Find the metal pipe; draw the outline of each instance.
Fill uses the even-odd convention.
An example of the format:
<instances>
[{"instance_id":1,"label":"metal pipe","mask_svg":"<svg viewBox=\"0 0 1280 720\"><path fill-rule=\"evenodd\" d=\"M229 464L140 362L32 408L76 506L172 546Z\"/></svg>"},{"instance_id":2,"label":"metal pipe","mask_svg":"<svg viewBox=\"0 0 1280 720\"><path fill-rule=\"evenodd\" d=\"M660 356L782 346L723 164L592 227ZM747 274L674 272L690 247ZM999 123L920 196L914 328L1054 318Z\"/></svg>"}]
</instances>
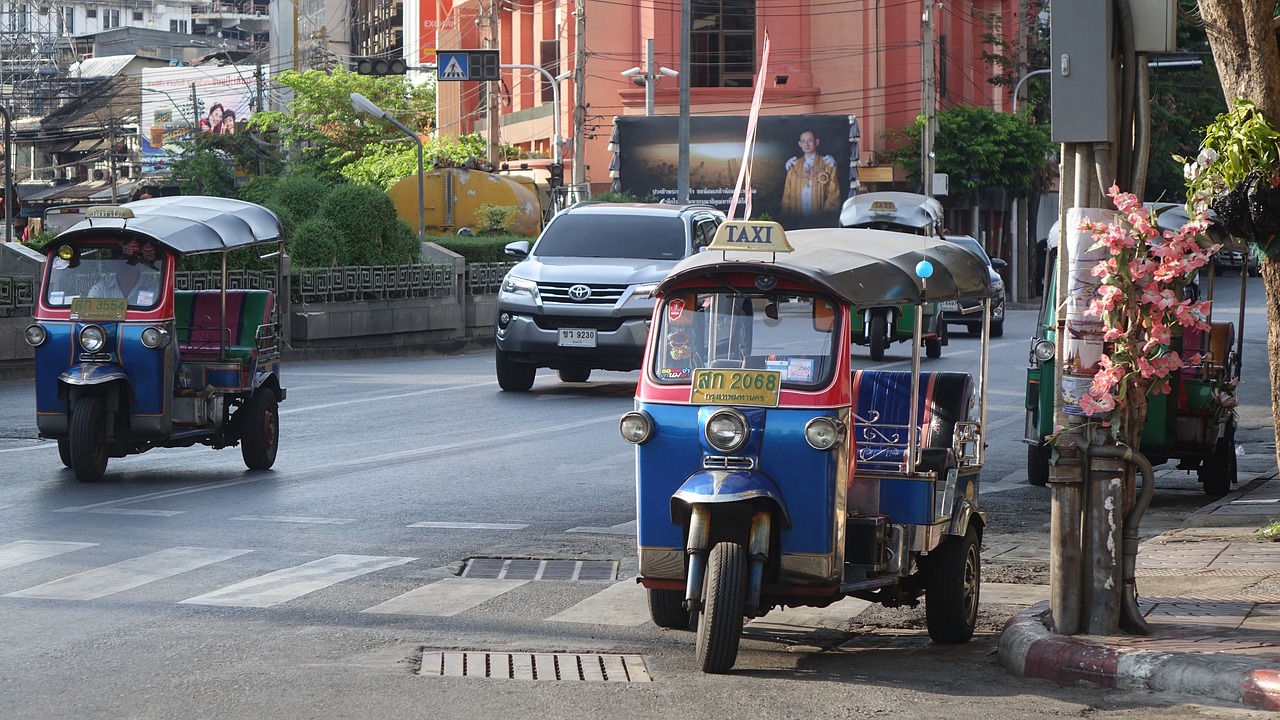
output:
<instances>
[{"instance_id":1,"label":"metal pipe","mask_svg":"<svg viewBox=\"0 0 1280 720\"><path fill-rule=\"evenodd\" d=\"M694 505L691 509L690 525L688 533L686 552L689 556L686 590L686 610L694 612L700 609L702 587L710 541L710 511L705 505Z\"/></svg>"},{"instance_id":2,"label":"metal pipe","mask_svg":"<svg viewBox=\"0 0 1280 720\"><path fill-rule=\"evenodd\" d=\"M1144 455L1126 446L1114 445L1093 445L1082 448L1087 455L1116 459L1136 465L1142 476L1143 482L1134 505L1125 516L1122 534L1122 557L1121 574L1122 586L1121 609L1121 625L1128 631L1146 635L1152 631L1142 616L1136 597L1136 558L1139 542L1139 524L1153 497L1155 484L1153 467Z\"/></svg>"},{"instance_id":3,"label":"metal pipe","mask_svg":"<svg viewBox=\"0 0 1280 720\"><path fill-rule=\"evenodd\" d=\"M753 514L750 534L749 549L750 565L746 600L745 605L748 616L760 616L760 600L763 578L763 567L768 557L771 532L771 514L766 511L758 511Z\"/></svg>"},{"instance_id":4,"label":"metal pipe","mask_svg":"<svg viewBox=\"0 0 1280 720\"><path fill-rule=\"evenodd\" d=\"M11 115L6 107L0 105L0 114L3 118L5 124L3 133L4 149L4 202L5 242L13 242L13 219L11 198L16 199L17 194L12 181L12 148Z\"/></svg>"},{"instance_id":5,"label":"metal pipe","mask_svg":"<svg viewBox=\"0 0 1280 720\"><path fill-rule=\"evenodd\" d=\"M1151 128L1150 97L1150 82L1148 66L1148 58L1146 54L1137 55L1136 82L1137 101L1135 105L1134 130L1134 145L1133 166L1130 184L1131 192L1141 199L1145 197L1145 189L1150 157L1149 137Z\"/></svg>"},{"instance_id":6,"label":"metal pipe","mask_svg":"<svg viewBox=\"0 0 1280 720\"><path fill-rule=\"evenodd\" d=\"M923 330L923 322L922 317L924 309L923 304L917 303L914 308L913 351L908 433L908 452L905 458L905 471L909 474L915 472L919 459L917 455L922 439L919 435L918 423L921 362L920 353L920 340ZM888 332L893 332L891 325Z\"/></svg>"},{"instance_id":7,"label":"metal pipe","mask_svg":"<svg viewBox=\"0 0 1280 720\"><path fill-rule=\"evenodd\" d=\"M1081 606L1080 558L1081 490L1079 483L1057 482L1050 481L1052 499L1051 513L1050 582L1051 587L1050 612L1054 632L1064 635L1076 635L1080 628ZM1065 464L1060 457L1059 464Z\"/></svg>"},{"instance_id":8,"label":"metal pipe","mask_svg":"<svg viewBox=\"0 0 1280 720\"><path fill-rule=\"evenodd\" d=\"M1083 439L1077 439L1077 445L1085 454L1086 460L1083 464L1086 480L1083 486L1085 495L1084 530L1081 550L1084 575L1082 609L1087 618L1085 625L1090 635L1113 635L1118 632L1121 610L1120 560L1124 483L1124 465L1100 453L1091 453L1090 448L1117 447L1093 443L1085 445Z\"/></svg>"}]
</instances>

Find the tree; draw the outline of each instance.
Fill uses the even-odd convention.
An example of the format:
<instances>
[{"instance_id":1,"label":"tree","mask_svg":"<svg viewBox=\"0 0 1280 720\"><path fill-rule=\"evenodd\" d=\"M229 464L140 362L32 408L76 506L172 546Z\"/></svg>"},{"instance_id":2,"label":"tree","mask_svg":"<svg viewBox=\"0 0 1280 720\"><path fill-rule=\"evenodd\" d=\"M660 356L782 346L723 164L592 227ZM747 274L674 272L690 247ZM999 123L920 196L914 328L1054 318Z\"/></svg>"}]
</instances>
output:
<instances>
[{"instance_id":1,"label":"tree","mask_svg":"<svg viewBox=\"0 0 1280 720\"><path fill-rule=\"evenodd\" d=\"M295 97L287 112L259 112L250 119L249 126L256 129L275 128L292 154L292 165L309 167L312 173L324 177L336 177L344 167L362 157L370 147L378 147L386 140L402 140L405 136L388 122L377 122L352 108L350 96L354 91L362 94L408 127L428 132L432 125L435 100L434 82L415 87L403 76L366 76L338 69L331 72L308 70L300 73L292 70L285 71L275 80L291 89Z\"/></svg>"},{"instance_id":2,"label":"tree","mask_svg":"<svg viewBox=\"0 0 1280 720\"><path fill-rule=\"evenodd\" d=\"M1274 126L1280 126L1280 51L1273 20L1276 13L1276 0L1199 0L1198 5L1221 82L1224 98L1228 103L1238 97L1250 100L1258 111ZM1270 368L1271 402L1274 432L1280 437L1280 264L1275 255L1280 246L1273 240L1260 248L1262 256L1261 271L1265 289L1267 316L1267 349ZM1257 168L1261 172L1274 172L1278 168ZM1280 463L1280 446L1276 458ZM1255 242L1266 239L1253 238Z\"/></svg>"}]
</instances>

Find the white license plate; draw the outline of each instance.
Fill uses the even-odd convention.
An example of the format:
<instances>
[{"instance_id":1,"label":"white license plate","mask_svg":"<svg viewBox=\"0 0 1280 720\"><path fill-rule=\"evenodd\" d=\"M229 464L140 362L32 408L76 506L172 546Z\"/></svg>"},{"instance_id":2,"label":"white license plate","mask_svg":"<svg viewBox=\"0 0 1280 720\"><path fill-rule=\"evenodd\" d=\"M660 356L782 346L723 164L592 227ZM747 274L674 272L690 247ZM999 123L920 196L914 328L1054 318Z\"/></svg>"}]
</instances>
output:
<instances>
[{"instance_id":1,"label":"white license plate","mask_svg":"<svg viewBox=\"0 0 1280 720\"><path fill-rule=\"evenodd\" d=\"M944 311L957 311L960 309L959 306L958 301L944 301L939 303L939 310Z\"/></svg>"},{"instance_id":2,"label":"white license plate","mask_svg":"<svg viewBox=\"0 0 1280 720\"><path fill-rule=\"evenodd\" d=\"M583 328L561 328L559 331L559 338L558 345L562 347L596 348L597 344L597 332L595 329Z\"/></svg>"}]
</instances>

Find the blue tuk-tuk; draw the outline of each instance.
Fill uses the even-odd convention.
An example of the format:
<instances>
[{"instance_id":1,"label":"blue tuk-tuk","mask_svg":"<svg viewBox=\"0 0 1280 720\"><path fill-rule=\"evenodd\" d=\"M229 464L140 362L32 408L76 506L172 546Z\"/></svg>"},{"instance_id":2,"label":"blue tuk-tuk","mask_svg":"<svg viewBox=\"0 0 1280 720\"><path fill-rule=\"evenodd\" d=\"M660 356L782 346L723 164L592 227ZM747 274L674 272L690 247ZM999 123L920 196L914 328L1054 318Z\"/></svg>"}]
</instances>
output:
<instances>
[{"instance_id":1,"label":"blue tuk-tuk","mask_svg":"<svg viewBox=\"0 0 1280 720\"><path fill-rule=\"evenodd\" d=\"M102 480L109 458L141 453L156 447L187 447L198 443L220 448L239 444L248 469L270 469L276 458L279 430L278 403L286 397L279 378L279 326L274 291L264 288L229 289L226 253L241 248L263 247L280 257L282 226L273 211L251 203L215 197L176 196L85 210L84 219L45 245L46 262L40 291L25 338L35 351L37 426L40 436L57 440L60 458L82 483ZM221 256L219 286L208 289L176 290L179 260L202 253Z\"/></svg>"},{"instance_id":2,"label":"blue tuk-tuk","mask_svg":"<svg viewBox=\"0 0 1280 720\"><path fill-rule=\"evenodd\" d=\"M619 421L622 437L636 445L639 580L647 588L651 620L662 628L695 628L697 662L705 672L724 672L734 666L744 619L761 617L775 607L825 606L851 595L891 606L925 604L928 633L937 643L965 643L975 631L980 583L980 541L985 519L978 509L990 319L989 274L978 256L950 242L890 231L849 229L784 230L774 222L728 221L705 252L681 262L656 290L657 301L634 409ZM911 370L853 369L850 350L851 322L859 307L920 306L970 297L983 303L981 372L922 372L919 343L914 343ZM914 332L922 334L923 313L916 313Z\"/></svg>"},{"instance_id":3,"label":"blue tuk-tuk","mask_svg":"<svg viewBox=\"0 0 1280 720\"><path fill-rule=\"evenodd\" d=\"M942 319L937 304L920 305L918 309L923 315L923 333L917 334L915 330L916 305L902 305L859 308L852 316L852 343L869 346L871 360L882 360L887 346L893 343L912 341L924 344L927 358L941 357L941 348L948 344L946 323ZM944 209L936 199L917 193L887 191L857 195L845 201L840 216L841 227L889 230L933 237L940 235Z\"/></svg>"}]
</instances>

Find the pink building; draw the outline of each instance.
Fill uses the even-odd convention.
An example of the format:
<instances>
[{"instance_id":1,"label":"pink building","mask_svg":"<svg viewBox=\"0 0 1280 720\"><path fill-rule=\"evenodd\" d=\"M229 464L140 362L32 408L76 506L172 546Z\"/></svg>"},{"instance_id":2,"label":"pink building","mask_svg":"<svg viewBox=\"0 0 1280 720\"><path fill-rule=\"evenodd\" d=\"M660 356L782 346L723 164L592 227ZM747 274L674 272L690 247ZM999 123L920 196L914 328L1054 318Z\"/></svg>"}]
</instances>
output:
<instances>
[{"instance_id":1,"label":"pink building","mask_svg":"<svg viewBox=\"0 0 1280 720\"><path fill-rule=\"evenodd\" d=\"M1007 89L987 82L999 70L983 59L983 52L1000 52L983 38L990 35L1013 37L1017 30L1019 2L1013 0L936 4L918 0L796 0L789 2L757 0L692 0L691 115L747 115L764 34L768 30L771 48L762 115L856 115L861 129L862 183L892 182L893 174L880 157L883 130L907 126L922 112L924 11L932 4L937 108L972 104L1006 111L1011 100ZM439 37L407 32L406 44L447 49L499 48L503 64L542 65L554 76L567 72L576 74L560 83L560 124L565 141L566 180L583 179L597 192L609 189L609 141L614 116L646 115L646 88L621 72L646 65L647 41L654 40L654 115L679 115L679 78L658 74L658 67L680 68L680 3L669 0L561 0L465 1L421 0L420 18L430 17ZM504 69L502 83L496 83L500 140L549 157L554 127L550 87L536 72ZM487 132L488 89L480 82L440 82L440 133L444 135ZM579 94L577 72L584 74ZM574 157L579 141L582 158Z\"/></svg>"}]
</instances>

